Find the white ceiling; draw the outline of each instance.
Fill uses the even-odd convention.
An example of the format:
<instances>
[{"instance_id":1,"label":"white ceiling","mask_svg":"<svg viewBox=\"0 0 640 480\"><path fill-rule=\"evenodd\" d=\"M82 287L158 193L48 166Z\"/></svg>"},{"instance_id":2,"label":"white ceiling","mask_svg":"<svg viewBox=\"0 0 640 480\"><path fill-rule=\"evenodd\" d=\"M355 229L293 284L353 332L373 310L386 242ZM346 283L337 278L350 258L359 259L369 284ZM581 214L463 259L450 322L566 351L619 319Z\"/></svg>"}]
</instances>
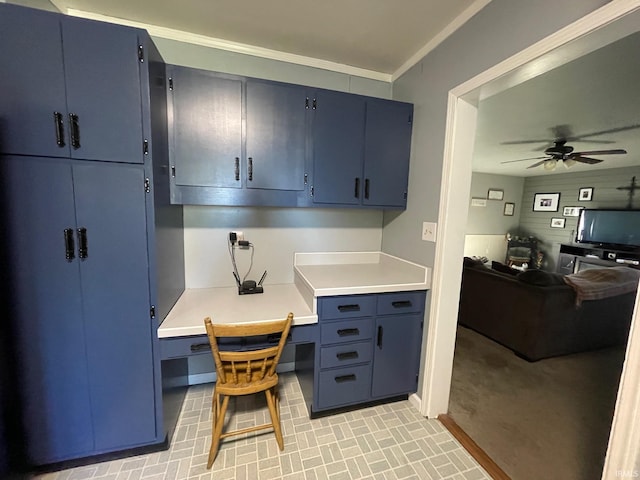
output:
<instances>
[{"instance_id":1,"label":"white ceiling","mask_svg":"<svg viewBox=\"0 0 640 480\"><path fill-rule=\"evenodd\" d=\"M490 1L487 0L217 0L51 0L62 12L83 16L87 13L95 14L202 35L213 38L341 64L390 75L394 73L459 18L466 18Z\"/></svg>"},{"instance_id":2,"label":"white ceiling","mask_svg":"<svg viewBox=\"0 0 640 480\"><path fill-rule=\"evenodd\" d=\"M517 176L531 176L640 165L640 63L636 60L640 47L640 33L635 33L559 66L555 66L568 56L573 58L570 48L578 50L588 39L580 40L540 61L541 65L552 64L555 68L502 91L479 102L477 134L474 150L474 171ZM545 171L543 165L530 169L526 168L539 160L533 160L502 164L506 161L544 156L544 150L558 137L581 136L597 132L609 132L567 142L577 151L627 149L628 155L589 155L605 161L596 165L577 164L568 170L560 163L553 172ZM503 142L538 140L531 143L509 144ZM636 19L634 30L640 24ZM603 37L605 32L597 32Z\"/></svg>"}]
</instances>

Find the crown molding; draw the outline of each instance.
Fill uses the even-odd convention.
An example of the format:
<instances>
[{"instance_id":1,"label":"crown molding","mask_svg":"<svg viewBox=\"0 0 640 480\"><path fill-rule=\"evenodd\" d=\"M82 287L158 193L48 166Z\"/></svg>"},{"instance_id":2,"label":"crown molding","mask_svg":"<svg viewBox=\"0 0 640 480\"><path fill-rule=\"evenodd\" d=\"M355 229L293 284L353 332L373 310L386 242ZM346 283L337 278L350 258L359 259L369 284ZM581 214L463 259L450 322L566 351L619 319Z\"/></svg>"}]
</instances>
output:
<instances>
[{"instance_id":1,"label":"crown molding","mask_svg":"<svg viewBox=\"0 0 640 480\"><path fill-rule=\"evenodd\" d=\"M391 74L389 74L324 60L265 48L192 33L183 31L99 14L75 9L67 9L66 13L71 16L119 24L144 29L152 36L223 50L242 54L316 68L389 83L391 82Z\"/></svg>"},{"instance_id":2,"label":"crown molding","mask_svg":"<svg viewBox=\"0 0 640 480\"><path fill-rule=\"evenodd\" d=\"M457 17L442 30L425 45L415 53L399 68L391 75L391 82L394 82L440 44L451 35L477 13L490 3L491 0L477 0L468 7Z\"/></svg>"}]
</instances>

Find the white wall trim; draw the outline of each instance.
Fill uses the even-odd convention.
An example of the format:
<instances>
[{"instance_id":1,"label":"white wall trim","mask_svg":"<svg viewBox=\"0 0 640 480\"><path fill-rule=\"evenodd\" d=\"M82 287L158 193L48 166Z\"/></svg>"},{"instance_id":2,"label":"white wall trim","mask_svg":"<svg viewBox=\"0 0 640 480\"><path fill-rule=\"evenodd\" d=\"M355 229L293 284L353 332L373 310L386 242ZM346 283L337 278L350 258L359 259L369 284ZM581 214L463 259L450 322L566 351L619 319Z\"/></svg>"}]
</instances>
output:
<instances>
[{"instance_id":1,"label":"white wall trim","mask_svg":"<svg viewBox=\"0 0 640 480\"><path fill-rule=\"evenodd\" d=\"M75 9L67 9L66 14L73 16L145 29L152 36L188 43L216 49L284 62L331 71L364 78L390 83L392 78L391 74L384 73L329 61L255 46L197 34L170 28L123 19Z\"/></svg>"},{"instance_id":2,"label":"white wall trim","mask_svg":"<svg viewBox=\"0 0 640 480\"><path fill-rule=\"evenodd\" d=\"M476 0L425 45L415 53L400 67L391 75L391 82L395 81L429 53L433 50L477 13L490 3L491 0Z\"/></svg>"},{"instance_id":3,"label":"white wall trim","mask_svg":"<svg viewBox=\"0 0 640 480\"><path fill-rule=\"evenodd\" d=\"M473 144L475 134L464 127L475 115L475 108L460 98L485 84L513 70L566 43L589 33L623 16L640 8L640 0L613 0L606 5L451 90L448 104L440 206L438 222L440 226L436 246L426 365L423 380L422 403L422 413L430 417L447 412L451 377L446 375L453 362L453 338L447 334L447 326L452 324L452 311L456 317L460 285L460 276L451 275L443 266L447 259L453 259L454 264L461 264L464 248L458 237L464 237L466 218L449 203L455 196L454 192L469 191L465 175L450 175L454 171L459 172L466 168L471 175L471 159L457 153L461 147L464 151L465 144ZM640 328L639 309L637 303L633 317L624 369L622 375L603 475L603 479L620 478L620 472L636 474L640 443L640 358Z\"/></svg>"}]
</instances>

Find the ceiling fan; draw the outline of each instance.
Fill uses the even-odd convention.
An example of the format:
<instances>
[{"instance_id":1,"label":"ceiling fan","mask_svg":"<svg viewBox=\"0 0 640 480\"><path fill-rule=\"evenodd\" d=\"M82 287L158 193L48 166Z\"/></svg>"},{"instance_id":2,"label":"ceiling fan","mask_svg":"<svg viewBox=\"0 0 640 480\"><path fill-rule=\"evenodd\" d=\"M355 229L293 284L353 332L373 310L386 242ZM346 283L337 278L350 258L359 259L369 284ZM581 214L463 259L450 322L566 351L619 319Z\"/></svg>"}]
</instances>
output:
<instances>
[{"instance_id":1,"label":"ceiling fan","mask_svg":"<svg viewBox=\"0 0 640 480\"><path fill-rule=\"evenodd\" d=\"M502 164L532 160L539 160L539 161L527 167L528 169L535 168L542 165L545 170L554 170L560 160L567 169L578 163L595 164L602 162L603 160L590 157L590 155L605 155L626 154L627 150L621 149L599 150L575 152L573 147L566 144L567 140L563 138L555 141L553 146L549 147L544 150L545 155L543 156L501 162Z\"/></svg>"}]
</instances>

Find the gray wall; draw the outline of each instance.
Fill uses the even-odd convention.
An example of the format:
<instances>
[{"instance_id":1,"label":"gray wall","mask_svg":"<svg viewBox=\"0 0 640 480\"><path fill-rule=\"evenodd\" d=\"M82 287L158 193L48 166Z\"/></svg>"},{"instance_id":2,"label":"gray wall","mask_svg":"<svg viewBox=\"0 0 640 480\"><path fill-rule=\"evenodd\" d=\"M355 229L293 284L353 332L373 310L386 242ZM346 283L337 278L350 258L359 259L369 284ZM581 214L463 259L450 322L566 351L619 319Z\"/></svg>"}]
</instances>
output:
<instances>
[{"instance_id":1,"label":"gray wall","mask_svg":"<svg viewBox=\"0 0 640 480\"><path fill-rule=\"evenodd\" d=\"M388 253L406 257L415 262L429 266L434 264L435 244L421 241L419 225L424 221L437 221L438 214L445 132L448 92L458 85L607 3L607 0L567 0L560 2L549 0L493 0L483 9L393 84L393 98L414 103L414 123L407 210L401 213L386 213L384 219L383 250ZM459 192L466 196L469 192Z\"/></svg>"},{"instance_id":2,"label":"gray wall","mask_svg":"<svg viewBox=\"0 0 640 480\"><path fill-rule=\"evenodd\" d=\"M470 198L487 198L488 189L502 189L504 193L504 200L487 200L487 207L476 207L470 206L466 230L466 234L480 235L514 233L518 229L521 208L524 183L524 178L482 173L474 172L472 176ZM514 216L504 216L504 207L506 202L515 203Z\"/></svg>"},{"instance_id":3,"label":"gray wall","mask_svg":"<svg viewBox=\"0 0 640 480\"><path fill-rule=\"evenodd\" d=\"M464 82L607 3L607 0L567 0L560 2L552 0L492 0L488 5L396 81L393 86L393 98L414 103L414 120L407 209L400 213L385 213L382 243L383 251L428 266L434 266L435 243L421 241L421 225L423 221L437 221L438 215L447 112L448 92ZM427 310L431 299L430 293L427 297ZM423 389L421 376L418 391ZM470 192L458 192L466 197Z\"/></svg>"},{"instance_id":4,"label":"gray wall","mask_svg":"<svg viewBox=\"0 0 640 480\"><path fill-rule=\"evenodd\" d=\"M55 12L59 12L58 8L48 0L10 0L5 3L9 3L23 6L45 10Z\"/></svg>"},{"instance_id":5,"label":"gray wall","mask_svg":"<svg viewBox=\"0 0 640 480\"><path fill-rule=\"evenodd\" d=\"M527 177L524 182L523 205L520 222L520 233L533 235L542 241L541 247L546 257L544 269L555 270L560 244L573 242L577 223L577 217L563 217L563 207L574 206L589 208L626 208L628 203L628 192L616 189L619 187L629 186L634 175L640 185L640 167L632 167L557 174L533 177ZM538 193L556 193L560 193L559 207L557 212L536 212L532 211L534 195ZM592 201L578 201L578 195L579 189L585 187L593 187ZM565 228L550 228L551 218L565 218ZM636 191L633 207L640 208L640 191Z\"/></svg>"}]
</instances>

